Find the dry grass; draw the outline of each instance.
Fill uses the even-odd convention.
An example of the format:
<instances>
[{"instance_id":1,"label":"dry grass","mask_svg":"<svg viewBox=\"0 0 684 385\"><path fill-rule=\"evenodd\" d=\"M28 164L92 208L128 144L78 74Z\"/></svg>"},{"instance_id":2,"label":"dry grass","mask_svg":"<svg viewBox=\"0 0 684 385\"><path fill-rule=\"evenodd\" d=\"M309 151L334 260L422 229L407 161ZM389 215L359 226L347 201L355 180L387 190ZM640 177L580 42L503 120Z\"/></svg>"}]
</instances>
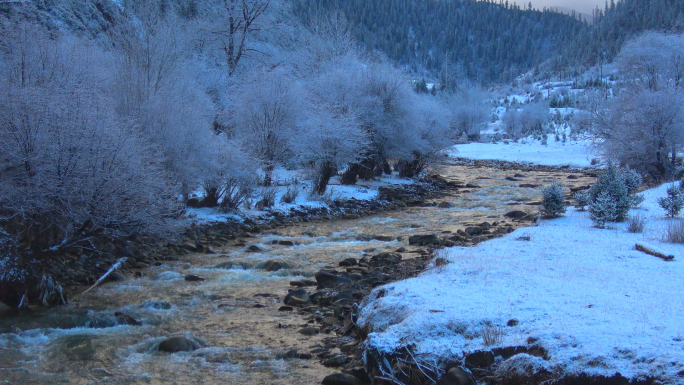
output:
<instances>
[{"instance_id":1,"label":"dry grass","mask_svg":"<svg viewBox=\"0 0 684 385\"><path fill-rule=\"evenodd\" d=\"M500 326L494 325L489 324L484 327L482 333L484 344L487 346L498 344L502 342L504 333L504 329Z\"/></svg>"},{"instance_id":2,"label":"dry grass","mask_svg":"<svg viewBox=\"0 0 684 385\"><path fill-rule=\"evenodd\" d=\"M644 215L640 214L637 214L629 217L627 229L629 233L642 233L645 228L646 219Z\"/></svg>"},{"instance_id":3,"label":"dry grass","mask_svg":"<svg viewBox=\"0 0 684 385\"><path fill-rule=\"evenodd\" d=\"M667 242L672 243L684 244L684 220L679 220L670 222L667 227L664 234L663 241Z\"/></svg>"},{"instance_id":4,"label":"dry grass","mask_svg":"<svg viewBox=\"0 0 684 385\"><path fill-rule=\"evenodd\" d=\"M435 255L434 264L434 270L435 270L440 273L445 271L448 264L451 263L448 259L447 256L448 253L443 249L439 249L441 250L437 250L434 254Z\"/></svg>"}]
</instances>

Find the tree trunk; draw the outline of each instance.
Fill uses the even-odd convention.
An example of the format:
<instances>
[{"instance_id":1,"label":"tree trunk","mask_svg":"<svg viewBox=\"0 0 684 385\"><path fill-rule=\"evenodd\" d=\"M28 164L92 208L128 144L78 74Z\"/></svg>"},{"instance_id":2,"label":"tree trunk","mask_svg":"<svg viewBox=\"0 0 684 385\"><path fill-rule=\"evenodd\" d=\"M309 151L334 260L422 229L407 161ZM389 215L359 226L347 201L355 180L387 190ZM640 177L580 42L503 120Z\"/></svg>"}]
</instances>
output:
<instances>
[{"instance_id":1,"label":"tree trunk","mask_svg":"<svg viewBox=\"0 0 684 385\"><path fill-rule=\"evenodd\" d=\"M274 165L270 164L266 166L264 170L265 174L264 179L264 183L263 183L265 187L270 187L272 184L272 177L274 169Z\"/></svg>"},{"instance_id":2,"label":"tree trunk","mask_svg":"<svg viewBox=\"0 0 684 385\"><path fill-rule=\"evenodd\" d=\"M325 192L328 184L335 171L335 167L329 162L326 162L320 167L319 172L314 184L314 192L322 196Z\"/></svg>"},{"instance_id":3,"label":"tree trunk","mask_svg":"<svg viewBox=\"0 0 684 385\"><path fill-rule=\"evenodd\" d=\"M342 184L347 185L353 185L357 183L359 170L360 169L360 165L356 163L349 165L348 169L344 172L342 173L341 182Z\"/></svg>"}]
</instances>

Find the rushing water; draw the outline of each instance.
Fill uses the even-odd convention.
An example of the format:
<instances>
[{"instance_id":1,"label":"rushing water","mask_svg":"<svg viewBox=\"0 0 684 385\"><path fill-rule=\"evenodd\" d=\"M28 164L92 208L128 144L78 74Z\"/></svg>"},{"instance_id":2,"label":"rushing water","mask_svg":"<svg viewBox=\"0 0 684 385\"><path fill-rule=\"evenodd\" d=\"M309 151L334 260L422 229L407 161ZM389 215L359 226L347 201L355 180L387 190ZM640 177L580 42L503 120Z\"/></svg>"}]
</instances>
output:
<instances>
[{"instance_id":1,"label":"rushing water","mask_svg":"<svg viewBox=\"0 0 684 385\"><path fill-rule=\"evenodd\" d=\"M454 208L412 207L354 220L340 220L300 224L282 227L244 240L247 246L256 244L262 251L249 253L243 245L227 245L213 254L180 255L178 262L167 263L145 270L142 277L130 277L125 281L108 283L72 300L69 305L16 316L0 316L0 330L14 330L15 333L0 334L0 379L10 383L147 384L223 383L234 384L316 384L334 370L324 367L316 360L282 359L283 354L291 349L306 352L321 346L326 335L305 336L296 332L311 319L310 315L279 311L291 280L311 277L320 269L336 266L340 260L350 257L356 258L405 247L404 258L411 258L419 248L408 245L407 236L418 234L443 234L486 221L502 221L515 227L516 223L504 218L503 214L514 209L534 212L538 209L525 203L540 200L540 189L517 187L522 183L546 184L557 179L569 187L590 184L590 177L567 180L567 174L552 172L525 172L514 181L505 180L517 172L464 166L445 166L440 173L448 179L482 186L451 192L432 203L447 201L454 203ZM199 341L203 347L195 351L172 354L157 352L158 343L171 335L187 335ZM142 322L142 326L117 325L115 312L123 312ZM285 268L275 272L267 272L260 268L265 261L280 260ZM186 282L184 274L195 274L207 279L202 282ZM272 243L281 240L291 240L296 246L280 246Z\"/></svg>"}]
</instances>

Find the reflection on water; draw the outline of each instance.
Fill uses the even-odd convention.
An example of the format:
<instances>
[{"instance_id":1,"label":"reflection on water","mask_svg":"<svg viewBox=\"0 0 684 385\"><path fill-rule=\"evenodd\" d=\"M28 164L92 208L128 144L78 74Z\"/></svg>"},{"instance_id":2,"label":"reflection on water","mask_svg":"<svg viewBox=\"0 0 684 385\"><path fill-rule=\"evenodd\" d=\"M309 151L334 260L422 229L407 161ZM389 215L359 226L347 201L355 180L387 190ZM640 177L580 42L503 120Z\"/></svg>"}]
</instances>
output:
<instances>
[{"instance_id":1,"label":"reflection on water","mask_svg":"<svg viewBox=\"0 0 684 385\"><path fill-rule=\"evenodd\" d=\"M299 327L308 321L307 315L278 311L293 279L311 278L317 270L337 265L339 261L349 257L360 258L366 254L405 248L404 259L415 255L416 247L409 246L407 240L409 235L453 232L486 221L504 221L508 225L516 225L503 217L504 213L513 210L537 211L536 207L524 204L541 199L539 189L521 188L520 183L547 183L555 178L568 185L566 175L543 172L529 172L517 181L505 180L514 172L491 169L475 169L465 166L449 166L440 171L448 179L465 183L472 182L482 187L462 189L434 202L448 201L454 204L454 208L414 207L355 220L341 220L301 224L280 228L268 233L245 239L246 245L257 245L261 251L248 253L244 246L227 246L210 255L184 255L176 262L168 262L144 271L144 276L101 286L80 297L74 298L68 306L0 319L0 378L15 383L135 384L227 383L232 384L318 384L331 370L323 367L316 360L282 359L283 353L293 348L306 353L319 346L326 335L306 336L296 333ZM164 338L172 335L185 335L199 341L203 347L192 352L170 354L157 352L157 347ZM121 325L115 312L122 312L141 322L142 326ZM262 269L270 260L278 260L282 269L268 272ZM206 279L201 282L186 282L185 274L196 274ZM591 182L587 177L571 181L573 186L585 185ZM292 241L294 246L277 245L278 240ZM475 180L473 175L490 178Z\"/></svg>"}]
</instances>

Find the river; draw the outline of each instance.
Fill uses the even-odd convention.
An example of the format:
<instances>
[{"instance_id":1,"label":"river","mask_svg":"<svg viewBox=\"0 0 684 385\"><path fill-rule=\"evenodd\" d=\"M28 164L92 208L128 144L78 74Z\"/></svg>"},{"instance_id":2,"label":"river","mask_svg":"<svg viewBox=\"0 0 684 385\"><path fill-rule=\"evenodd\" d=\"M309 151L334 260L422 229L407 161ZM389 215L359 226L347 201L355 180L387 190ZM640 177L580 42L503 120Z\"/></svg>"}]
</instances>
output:
<instances>
[{"instance_id":1,"label":"river","mask_svg":"<svg viewBox=\"0 0 684 385\"><path fill-rule=\"evenodd\" d=\"M497 222L498 228L519 227L531 223L514 221L503 216L514 209L537 213L540 188L520 187L521 184L544 185L556 180L568 187L586 186L594 180L585 174L560 171L520 171L462 165L444 165L438 171L445 179L465 185L471 183L480 187L455 189L419 207L410 207L361 218L291 224L225 245L212 254L180 255L178 261L163 263L144 270L139 278L129 271L126 281L107 283L71 300L67 306L39 310L26 314L0 317L0 329L14 332L0 334L0 381L13 384L36 383L111 384L186 384L190 383L259 384L317 384L327 375L337 370L321 365L318 359L284 359L288 351L307 352L320 348L339 352L336 347L326 346L330 334L302 335L297 331L305 326L318 326L316 312L279 310L293 280L311 279L318 270L338 268L339 261L401 249L404 260L425 255L426 248L408 244L408 236L419 234L451 235L469 226ZM198 341L202 347L191 352L165 353L156 351L161 340L174 335L187 335ZM142 326L116 324L114 312L122 312L141 322ZM262 268L265 262L276 259L284 268L269 272ZM189 282L184 279L187 274L201 276L205 281ZM439 202L450 202L454 207L438 208ZM260 251L249 251L253 244Z\"/></svg>"}]
</instances>

